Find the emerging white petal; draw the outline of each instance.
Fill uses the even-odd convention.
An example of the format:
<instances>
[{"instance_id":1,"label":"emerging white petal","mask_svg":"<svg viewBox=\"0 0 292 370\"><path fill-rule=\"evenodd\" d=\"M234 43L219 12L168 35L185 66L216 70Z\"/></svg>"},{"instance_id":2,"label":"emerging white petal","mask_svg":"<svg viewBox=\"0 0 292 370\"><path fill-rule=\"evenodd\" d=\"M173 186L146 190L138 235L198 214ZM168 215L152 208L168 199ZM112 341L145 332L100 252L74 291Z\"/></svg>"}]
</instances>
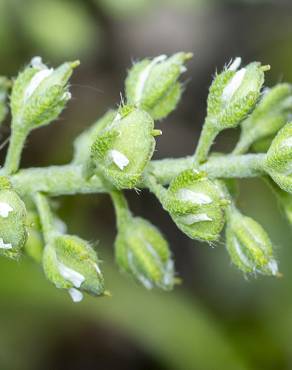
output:
<instances>
[{"instance_id":1,"label":"emerging white petal","mask_svg":"<svg viewBox=\"0 0 292 370\"><path fill-rule=\"evenodd\" d=\"M83 295L79 290L74 288L70 288L68 291L73 301L74 302L76 303L82 301L83 297Z\"/></svg>"},{"instance_id":2,"label":"emerging white petal","mask_svg":"<svg viewBox=\"0 0 292 370\"><path fill-rule=\"evenodd\" d=\"M290 137L284 140L283 141L281 145L283 147L291 148L292 146L292 137Z\"/></svg>"},{"instance_id":3,"label":"emerging white petal","mask_svg":"<svg viewBox=\"0 0 292 370\"><path fill-rule=\"evenodd\" d=\"M270 271L271 271L272 275L276 275L278 272L278 267L277 263L273 258L268 264L267 266Z\"/></svg>"},{"instance_id":4,"label":"emerging white petal","mask_svg":"<svg viewBox=\"0 0 292 370\"><path fill-rule=\"evenodd\" d=\"M152 68L157 64L165 60L168 57L165 55L160 55L152 60L145 68L140 74L138 80L136 87L135 96L135 103L137 104L141 101L143 92L147 79L148 78Z\"/></svg>"},{"instance_id":5,"label":"emerging white petal","mask_svg":"<svg viewBox=\"0 0 292 370\"><path fill-rule=\"evenodd\" d=\"M5 243L1 237L0 240L0 249L12 249L12 247L11 243Z\"/></svg>"},{"instance_id":6,"label":"emerging white petal","mask_svg":"<svg viewBox=\"0 0 292 370\"><path fill-rule=\"evenodd\" d=\"M40 69L47 69L47 66L42 62L42 58L40 56L37 56L33 57L30 63L33 68Z\"/></svg>"},{"instance_id":7,"label":"emerging white petal","mask_svg":"<svg viewBox=\"0 0 292 370\"><path fill-rule=\"evenodd\" d=\"M113 149L114 150L110 150L109 154L115 164L122 170L129 164L129 160L128 159L124 154L117 150Z\"/></svg>"},{"instance_id":8,"label":"emerging white petal","mask_svg":"<svg viewBox=\"0 0 292 370\"><path fill-rule=\"evenodd\" d=\"M239 67L241 65L241 61L242 61L241 57L236 57L233 62L232 62L228 68L228 70L232 71L236 71Z\"/></svg>"},{"instance_id":9,"label":"emerging white petal","mask_svg":"<svg viewBox=\"0 0 292 370\"><path fill-rule=\"evenodd\" d=\"M85 278L83 275L76 271L68 267L60 262L58 262L58 267L59 271L63 278L69 281L77 288L79 288L83 282L84 282Z\"/></svg>"},{"instance_id":10,"label":"emerging white petal","mask_svg":"<svg viewBox=\"0 0 292 370\"><path fill-rule=\"evenodd\" d=\"M235 74L228 83L225 87L223 91L222 98L225 102L229 101L232 97L236 91L240 86L244 78L246 71L246 70L244 67L237 72Z\"/></svg>"},{"instance_id":11,"label":"emerging white petal","mask_svg":"<svg viewBox=\"0 0 292 370\"><path fill-rule=\"evenodd\" d=\"M8 203L4 202L0 202L0 216L4 218L8 217L9 213L13 211L13 209Z\"/></svg>"},{"instance_id":12,"label":"emerging white petal","mask_svg":"<svg viewBox=\"0 0 292 370\"><path fill-rule=\"evenodd\" d=\"M235 248L237 255L242 263L244 265L248 268L250 268L254 269L254 265L247 257L242 250L242 248L237 238L235 237L233 237L233 244Z\"/></svg>"},{"instance_id":13,"label":"emerging white petal","mask_svg":"<svg viewBox=\"0 0 292 370\"><path fill-rule=\"evenodd\" d=\"M180 221L187 225L191 225L198 222L207 221L212 221L212 220L207 214L203 213L201 214L192 214L180 217Z\"/></svg>"},{"instance_id":14,"label":"emerging white petal","mask_svg":"<svg viewBox=\"0 0 292 370\"><path fill-rule=\"evenodd\" d=\"M208 204L212 203L212 199L207 195L203 193L194 191L186 188L182 188L177 192L177 196L180 200L184 201L188 201L193 203L201 205L204 204Z\"/></svg>"},{"instance_id":15,"label":"emerging white petal","mask_svg":"<svg viewBox=\"0 0 292 370\"><path fill-rule=\"evenodd\" d=\"M53 68L49 69L47 68L43 68L45 69L42 69L34 75L26 89L24 95L24 100L27 101L37 88L43 80L50 76L53 72L54 70Z\"/></svg>"}]
</instances>

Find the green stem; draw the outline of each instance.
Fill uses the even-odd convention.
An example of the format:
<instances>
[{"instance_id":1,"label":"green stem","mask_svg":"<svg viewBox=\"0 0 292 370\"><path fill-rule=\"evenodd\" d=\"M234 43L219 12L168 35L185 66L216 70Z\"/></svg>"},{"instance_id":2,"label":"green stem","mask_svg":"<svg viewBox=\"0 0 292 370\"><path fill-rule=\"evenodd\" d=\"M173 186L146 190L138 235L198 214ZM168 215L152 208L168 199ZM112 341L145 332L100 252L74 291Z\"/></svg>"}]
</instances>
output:
<instances>
[{"instance_id":1,"label":"green stem","mask_svg":"<svg viewBox=\"0 0 292 370\"><path fill-rule=\"evenodd\" d=\"M145 184L154 195L155 195L162 205L164 204L164 202L167 190L162 186L152 174L149 174L145 179Z\"/></svg>"},{"instance_id":2,"label":"green stem","mask_svg":"<svg viewBox=\"0 0 292 370\"><path fill-rule=\"evenodd\" d=\"M44 168L33 168L20 170L17 174L11 176L10 181L17 192L21 195L33 194L37 192L42 192L52 196L67 195L79 193L103 193L108 191L104 185L103 179L97 175L94 176L89 179L84 178L82 165L69 164L62 166L52 166ZM227 156L215 156L200 167L194 166L192 157L188 157L175 159L168 159L151 161L144 174L144 180L136 186L141 189L146 187L147 178L151 173L161 185L166 185L181 172L192 167L206 172L211 178L231 178L258 177L264 174L263 164L265 158L265 154L249 154L247 155L235 156L231 155Z\"/></svg>"},{"instance_id":3,"label":"green stem","mask_svg":"<svg viewBox=\"0 0 292 370\"><path fill-rule=\"evenodd\" d=\"M216 137L220 131L216 128L216 125L213 120L206 118L200 137L199 142L197 146L196 151L194 155L194 159L195 163L202 163L206 161L211 147Z\"/></svg>"},{"instance_id":4,"label":"green stem","mask_svg":"<svg viewBox=\"0 0 292 370\"><path fill-rule=\"evenodd\" d=\"M56 234L56 230L54 224L54 217L52 212L50 206L48 199L46 196L40 193L36 193L34 196L35 203L40 217L43 232L46 244L47 243L49 243L52 237L52 236Z\"/></svg>"},{"instance_id":5,"label":"green stem","mask_svg":"<svg viewBox=\"0 0 292 370\"><path fill-rule=\"evenodd\" d=\"M15 173L18 169L20 164L21 156L21 155L25 141L27 137L27 132L19 130L12 130L11 136L10 138L10 142L6 158L4 168L5 174L9 175Z\"/></svg>"},{"instance_id":6,"label":"green stem","mask_svg":"<svg viewBox=\"0 0 292 370\"><path fill-rule=\"evenodd\" d=\"M124 195L121 191L111 191L110 194L111 197L113 202L116 214L117 221L117 225L118 229L121 229L127 222L131 216L131 213L129 209L127 201Z\"/></svg>"}]
</instances>

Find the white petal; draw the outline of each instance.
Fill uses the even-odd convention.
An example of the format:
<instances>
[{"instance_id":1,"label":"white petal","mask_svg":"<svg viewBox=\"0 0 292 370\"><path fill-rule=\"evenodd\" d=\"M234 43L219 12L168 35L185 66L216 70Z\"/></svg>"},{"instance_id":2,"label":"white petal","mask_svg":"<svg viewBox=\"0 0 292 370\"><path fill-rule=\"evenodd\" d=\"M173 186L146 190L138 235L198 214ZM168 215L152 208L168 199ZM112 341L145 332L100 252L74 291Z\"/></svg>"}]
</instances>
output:
<instances>
[{"instance_id":1,"label":"white petal","mask_svg":"<svg viewBox=\"0 0 292 370\"><path fill-rule=\"evenodd\" d=\"M114 150L110 150L109 154L115 164L122 170L129 164L129 160L128 159L124 154L117 150L113 149Z\"/></svg>"},{"instance_id":2,"label":"white petal","mask_svg":"<svg viewBox=\"0 0 292 370\"><path fill-rule=\"evenodd\" d=\"M241 64L241 57L236 57L233 62L232 62L228 68L228 70L232 71L236 71L239 67Z\"/></svg>"},{"instance_id":3,"label":"white petal","mask_svg":"<svg viewBox=\"0 0 292 370\"><path fill-rule=\"evenodd\" d=\"M148 78L152 68L157 64L165 60L168 57L165 55L160 55L152 60L145 68L140 74L138 80L136 87L135 96L135 102L136 104L140 102L147 79Z\"/></svg>"},{"instance_id":4,"label":"white petal","mask_svg":"<svg viewBox=\"0 0 292 370\"><path fill-rule=\"evenodd\" d=\"M208 204L212 203L212 199L207 195L203 193L194 191L186 188L182 188L177 192L177 196L180 200L184 201L188 201L193 203L201 205L204 204Z\"/></svg>"},{"instance_id":5,"label":"white petal","mask_svg":"<svg viewBox=\"0 0 292 370\"><path fill-rule=\"evenodd\" d=\"M292 146L292 137L290 137L284 140L283 141L281 144L282 148L283 147L291 148Z\"/></svg>"},{"instance_id":6,"label":"white petal","mask_svg":"<svg viewBox=\"0 0 292 370\"><path fill-rule=\"evenodd\" d=\"M24 95L24 99L25 101L29 99L29 98L34 92L43 80L52 74L54 70L53 68L49 69L45 68L43 69L42 69L34 75L26 89Z\"/></svg>"},{"instance_id":7,"label":"white petal","mask_svg":"<svg viewBox=\"0 0 292 370\"><path fill-rule=\"evenodd\" d=\"M191 214L186 216L182 216L179 218L181 222L182 222L187 225L191 225L198 222L207 221L212 221L212 220L207 214L201 213L203 214Z\"/></svg>"},{"instance_id":8,"label":"white petal","mask_svg":"<svg viewBox=\"0 0 292 370\"><path fill-rule=\"evenodd\" d=\"M227 101L231 99L233 95L240 86L244 78L246 71L246 70L244 67L237 72L235 74L228 83L225 87L223 91L222 98L225 101Z\"/></svg>"},{"instance_id":9,"label":"white petal","mask_svg":"<svg viewBox=\"0 0 292 370\"><path fill-rule=\"evenodd\" d=\"M70 288L68 291L73 301L74 302L76 303L82 301L83 297L83 295L79 290L74 288Z\"/></svg>"},{"instance_id":10,"label":"white petal","mask_svg":"<svg viewBox=\"0 0 292 370\"><path fill-rule=\"evenodd\" d=\"M13 211L13 209L8 203L4 202L0 202L0 216L4 218L8 217L9 213Z\"/></svg>"},{"instance_id":11,"label":"white petal","mask_svg":"<svg viewBox=\"0 0 292 370\"><path fill-rule=\"evenodd\" d=\"M254 265L246 256L242 250L242 248L237 238L235 237L233 237L233 244L235 248L237 254L240 260L243 264L249 268L250 268L254 269Z\"/></svg>"},{"instance_id":12,"label":"white petal","mask_svg":"<svg viewBox=\"0 0 292 370\"><path fill-rule=\"evenodd\" d=\"M12 249L12 247L11 243L4 243L3 239L1 237L0 239L0 249Z\"/></svg>"},{"instance_id":13,"label":"white petal","mask_svg":"<svg viewBox=\"0 0 292 370\"><path fill-rule=\"evenodd\" d=\"M72 283L75 287L79 288L83 282L84 282L85 278L83 275L76 271L68 267L60 262L58 262L58 267L59 271L63 278L67 280Z\"/></svg>"},{"instance_id":14,"label":"white petal","mask_svg":"<svg viewBox=\"0 0 292 370\"><path fill-rule=\"evenodd\" d=\"M276 275L278 272L278 267L277 263L273 258L268 264L267 266L270 271L271 271L272 275Z\"/></svg>"}]
</instances>

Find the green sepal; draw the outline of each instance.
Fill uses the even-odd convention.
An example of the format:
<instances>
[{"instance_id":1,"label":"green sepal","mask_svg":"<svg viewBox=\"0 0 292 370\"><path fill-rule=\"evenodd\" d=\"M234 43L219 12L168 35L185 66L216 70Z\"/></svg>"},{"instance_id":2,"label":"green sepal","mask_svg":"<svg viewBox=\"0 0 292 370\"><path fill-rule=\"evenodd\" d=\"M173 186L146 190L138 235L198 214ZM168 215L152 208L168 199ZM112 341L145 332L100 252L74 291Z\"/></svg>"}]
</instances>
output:
<instances>
[{"instance_id":1,"label":"green sepal","mask_svg":"<svg viewBox=\"0 0 292 370\"><path fill-rule=\"evenodd\" d=\"M168 58L164 55L154 58L153 60L145 59L135 64L129 71L125 84L127 103L134 105L146 111L155 119L161 119L165 117L174 110L181 96L181 86L178 82L179 77L185 70L184 63L192 57L192 53L184 53L177 53Z\"/></svg>"},{"instance_id":2,"label":"green sepal","mask_svg":"<svg viewBox=\"0 0 292 370\"><path fill-rule=\"evenodd\" d=\"M218 240L225 221L224 210L229 201L225 199L219 186L206 177L206 175L195 170L186 170L177 176L171 183L164 197L163 206L170 214L173 220L181 231L182 231L191 238L210 242Z\"/></svg>"},{"instance_id":3,"label":"green sepal","mask_svg":"<svg viewBox=\"0 0 292 370\"><path fill-rule=\"evenodd\" d=\"M131 217L119 232L115 242L115 250L116 262L122 270L128 273L138 282L148 289L155 287L170 291L175 283L174 272L174 265L167 242L161 233L156 227L146 220L138 217Z\"/></svg>"},{"instance_id":4,"label":"green sepal","mask_svg":"<svg viewBox=\"0 0 292 370\"><path fill-rule=\"evenodd\" d=\"M277 183L280 188L292 194L292 122L286 124L278 133L274 139L266 155L265 168L267 172L273 179Z\"/></svg>"},{"instance_id":5,"label":"green sepal","mask_svg":"<svg viewBox=\"0 0 292 370\"><path fill-rule=\"evenodd\" d=\"M259 273L265 275L278 275L278 267L273 255L273 248L269 237L261 225L251 218L243 215L237 210L233 208L230 212L228 219L228 222L226 230L226 247L232 261L236 266L246 274L253 273Z\"/></svg>"},{"instance_id":6,"label":"green sepal","mask_svg":"<svg viewBox=\"0 0 292 370\"><path fill-rule=\"evenodd\" d=\"M108 124L104 130L98 134L91 149L93 162L95 161L99 171L118 189L131 188L135 187L140 180L143 172L146 166L151 158L155 148L154 131L154 124L153 120L149 114L133 107L125 106L120 111L111 124Z\"/></svg>"}]
</instances>

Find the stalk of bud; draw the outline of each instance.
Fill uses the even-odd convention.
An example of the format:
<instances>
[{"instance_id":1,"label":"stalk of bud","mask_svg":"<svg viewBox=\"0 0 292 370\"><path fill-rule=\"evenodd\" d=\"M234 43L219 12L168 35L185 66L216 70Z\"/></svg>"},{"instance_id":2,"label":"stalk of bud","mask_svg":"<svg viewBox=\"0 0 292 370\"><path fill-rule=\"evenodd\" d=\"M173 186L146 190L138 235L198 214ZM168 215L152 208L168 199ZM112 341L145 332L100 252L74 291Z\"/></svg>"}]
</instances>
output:
<instances>
[{"instance_id":1,"label":"stalk of bud","mask_svg":"<svg viewBox=\"0 0 292 370\"><path fill-rule=\"evenodd\" d=\"M130 70L125 83L126 87L126 93L127 103L135 106L146 111L151 115L153 119L161 119L165 117L174 110L180 99L182 92L182 85L178 80L181 74L186 71L185 62L192 57L192 53L185 53L181 52L175 54L169 58L165 55L158 56L152 60L145 59L135 64Z\"/></svg>"},{"instance_id":2,"label":"stalk of bud","mask_svg":"<svg viewBox=\"0 0 292 370\"><path fill-rule=\"evenodd\" d=\"M8 90L10 89L11 85L10 81L5 77L1 76L0 77L0 125L4 120L8 112L7 104L7 100Z\"/></svg>"}]
</instances>

